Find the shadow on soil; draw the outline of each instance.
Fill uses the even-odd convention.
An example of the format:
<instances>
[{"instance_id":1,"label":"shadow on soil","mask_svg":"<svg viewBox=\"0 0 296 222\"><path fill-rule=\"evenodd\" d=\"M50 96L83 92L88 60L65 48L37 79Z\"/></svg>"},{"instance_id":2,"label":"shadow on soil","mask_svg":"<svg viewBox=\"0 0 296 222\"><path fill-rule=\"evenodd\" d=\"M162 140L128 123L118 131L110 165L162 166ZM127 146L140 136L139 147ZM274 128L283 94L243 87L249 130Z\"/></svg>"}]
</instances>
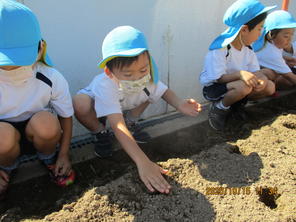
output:
<instances>
[{"instance_id":1,"label":"shadow on soil","mask_svg":"<svg viewBox=\"0 0 296 222\"><path fill-rule=\"evenodd\" d=\"M187 158L194 154L197 154L217 144L223 144L228 147L228 152L238 154L243 162L244 169L229 168L229 163L223 162L222 158L217 155L217 161L220 165L215 164L211 165L207 165L207 155L202 162L196 163L202 176L206 179L212 181L218 181L229 186L245 186L258 180L260 176L260 170L262 166L261 160L257 153L253 153L248 156L240 155L239 149L240 148L224 144L226 142L234 142L238 139L242 139L246 138L251 134L253 130L272 123L276 116L285 113L295 113L295 99L296 92L285 97L274 99L264 103L255 105L247 108L249 118L247 122L233 121L229 122L230 127L224 132L217 132L212 130L206 122L166 135L156 138L147 144L141 146L147 155L154 161L165 161L171 158ZM39 219L53 212L60 210L65 203L70 203L76 200L86 191L90 188L101 186L119 177L127 172L131 162L128 156L121 149L110 159L94 159L74 165L77 175L77 179L75 184L65 189L60 188L51 183L47 176L33 179L21 184L11 185L6 199L0 203L0 221L19 221L26 218ZM226 176L230 174L237 174L239 178L235 181L231 180ZM217 170L227 172L218 176L213 176L212 172ZM249 161L255 161L256 167L251 169L248 165ZM211 210L211 206L203 196L204 202ZM185 189L182 192L192 192ZM14 215L10 219L9 215ZM213 211L210 215L214 216Z\"/></svg>"}]
</instances>

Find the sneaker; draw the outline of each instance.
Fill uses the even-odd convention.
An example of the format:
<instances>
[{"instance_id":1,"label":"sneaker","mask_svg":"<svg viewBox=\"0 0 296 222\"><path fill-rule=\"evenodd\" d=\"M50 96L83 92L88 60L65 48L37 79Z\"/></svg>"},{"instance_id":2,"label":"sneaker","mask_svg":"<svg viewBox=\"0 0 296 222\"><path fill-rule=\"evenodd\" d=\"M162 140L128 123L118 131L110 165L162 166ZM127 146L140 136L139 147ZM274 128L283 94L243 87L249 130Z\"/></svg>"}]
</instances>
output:
<instances>
[{"instance_id":1,"label":"sneaker","mask_svg":"<svg viewBox=\"0 0 296 222\"><path fill-rule=\"evenodd\" d=\"M214 103L212 103L210 108L209 115L209 123L212 128L216 130L223 130L225 126L227 117L229 112L229 110L223 110L216 107Z\"/></svg>"},{"instance_id":2,"label":"sneaker","mask_svg":"<svg viewBox=\"0 0 296 222\"><path fill-rule=\"evenodd\" d=\"M46 165L47 169L49 170L49 174L54 183L61 187L65 187L70 185L74 183L75 177L76 175L74 170L71 170L70 174L67 176L55 176L55 164L51 164L53 165Z\"/></svg>"},{"instance_id":3,"label":"sneaker","mask_svg":"<svg viewBox=\"0 0 296 222\"><path fill-rule=\"evenodd\" d=\"M96 134L95 133L95 138L94 145L95 145L94 149L95 155L101 158L104 158L111 157L113 153L112 145L110 137L111 137L111 133L107 130L104 130L100 132Z\"/></svg>"},{"instance_id":4,"label":"sneaker","mask_svg":"<svg viewBox=\"0 0 296 222\"><path fill-rule=\"evenodd\" d=\"M231 106L231 109L232 117L237 120L242 121L246 121L248 117L247 112L245 110L244 106L240 106L242 107L238 107L232 108Z\"/></svg>"},{"instance_id":5,"label":"sneaker","mask_svg":"<svg viewBox=\"0 0 296 222\"><path fill-rule=\"evenodd\" d=\"M147 143L151 138L151 136L146 132L142 131L143 128L139 126L140 125L136 123L138 122L134 122L129 124L128 123L127 127L130 132L133 136L136 142L139 143Z\"/></svg>"}]
</instances>

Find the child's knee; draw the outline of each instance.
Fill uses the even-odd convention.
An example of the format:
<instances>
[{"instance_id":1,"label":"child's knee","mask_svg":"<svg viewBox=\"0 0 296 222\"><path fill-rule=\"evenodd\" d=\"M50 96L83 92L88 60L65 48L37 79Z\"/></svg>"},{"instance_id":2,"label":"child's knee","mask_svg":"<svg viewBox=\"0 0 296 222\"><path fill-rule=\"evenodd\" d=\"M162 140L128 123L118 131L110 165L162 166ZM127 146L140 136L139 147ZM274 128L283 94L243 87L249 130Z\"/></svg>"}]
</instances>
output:
<instances>
[{"instance_id":1,"label":"child's knee","mask_svg":"<svg viewBox=\"0 0 296 222\"><path fill-rule=\"evenodd\" d=\"M238 96L239 97L243 98L251 93L253 89L252 87L247 85L243 82L236 87L236 92Z\"/></svg>"},{"instance_id":2,"label":"child's knee","mask_svg":"<svg viewBox=\"0 0 296 222\"><path fill-rule=\"evenodd\" d=\"M265 90L264 89L266 96L268 96L273 95L275 91L275 85L272 81L268 80L267 83Z\"/></svg>"},{"instance_id":3,"label":"child's knee","mask_svg":"<svg viewBox=\"0 0 296 222\"><path fill-rule=\"evenodd\" d=\"M85 115L89 114L90 110L92 109L93 103L92 98L89 97L89 96L81 94L80 94L73 97L73 107L75 112L75 116L78 115Z\"/></svg>"},{"instance_id":4,"label":"child's knee","mask_svg":"<svg viewBox=\"0 0 296 222\"><path fill-rule=\"evenodd\" d=\"M13 151L20 138L20 136L19 134L13 126L7 123L2 123L4 122L0 123L0 155L5 155Z\"/></svg>"},{"instance_id":5,"label":"child's knee","mask_svg":"<svg viewBox=\"0 0 296 222\"><path fill-rule=\"evenodd\" d=\"M33 136L33 137L37 136L38 138L46 140L50 140L61 136L61 127L59 122L57 118L52 114L48 112L39 112L32 117L28 124L26 132Z\"/></svg>"}]
</instances>

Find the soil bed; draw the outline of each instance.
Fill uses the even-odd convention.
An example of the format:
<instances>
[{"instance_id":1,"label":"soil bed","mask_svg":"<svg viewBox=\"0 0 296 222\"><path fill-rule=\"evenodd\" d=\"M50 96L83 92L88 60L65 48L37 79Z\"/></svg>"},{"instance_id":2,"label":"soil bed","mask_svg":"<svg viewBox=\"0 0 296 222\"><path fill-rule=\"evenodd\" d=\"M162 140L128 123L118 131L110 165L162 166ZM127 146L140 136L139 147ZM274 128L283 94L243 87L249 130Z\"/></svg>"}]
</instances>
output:
<instances>
[{"instance_id":1,"label":"soil bed","mask_svg":"<svg viewBox=\"0 0 296 222\"><path fill-rule=\"evenodd\" d=\"M6 200L0 203L0 221L20 221L24 220L37 221L41 220L48 221L194 221L296 221L296 142L295 138L296 118L296 108L295 93L291 95L247 108L249 119L246 124L236 120L229 123L230 127L223 133L218 133L210 129L206 122L174 133L157 138L142 147L149 157L170 171L167 178L174 188L169 195L148 194L138 178L136 169L125 154L121 151L116 152L112 159L104 160L94 159L74 166L78 176L77 182L72 186L65 189L58 188L50 182L47 176L30 180L24 183L11 186Z\"/></svg>"}]
</instances>

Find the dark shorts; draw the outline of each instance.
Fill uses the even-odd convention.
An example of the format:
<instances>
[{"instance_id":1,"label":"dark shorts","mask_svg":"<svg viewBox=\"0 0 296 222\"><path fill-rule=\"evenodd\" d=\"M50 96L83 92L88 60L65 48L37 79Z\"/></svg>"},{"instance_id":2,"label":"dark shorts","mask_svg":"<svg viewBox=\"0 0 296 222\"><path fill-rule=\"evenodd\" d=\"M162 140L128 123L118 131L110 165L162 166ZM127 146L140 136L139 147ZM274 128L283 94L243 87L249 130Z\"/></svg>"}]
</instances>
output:
<instances>
[{"instance_id":1,"label":"dark shorts","mask_svg":"<svg viewBox=\"0 0 296 222\"><path fill-rule=\"evenodd\" d=\"M215 83L211 85L203 87L203 94L204 98L210 101L218 101L223 98L225 94L226 94L228 90L226 84L227 83Z\"/></svg>"},{"instance_id":2,"label":"dark shorts","mask_svg":"<svg viewBox=\"0 0 296 222\"><path fill-rule=\"evenodd\" d=\"M26 136L25 130L27 125L30 120L30 119L27 120L19 122L12 122L1 120L0 121L1 122L5 122L10 124L19 132L21 137L20 140L19 145L20 143L20 150L21 154L19 155L27 155L36 154L36 150L32 142L29 141Z\"/></svg>"}]
</instances>

